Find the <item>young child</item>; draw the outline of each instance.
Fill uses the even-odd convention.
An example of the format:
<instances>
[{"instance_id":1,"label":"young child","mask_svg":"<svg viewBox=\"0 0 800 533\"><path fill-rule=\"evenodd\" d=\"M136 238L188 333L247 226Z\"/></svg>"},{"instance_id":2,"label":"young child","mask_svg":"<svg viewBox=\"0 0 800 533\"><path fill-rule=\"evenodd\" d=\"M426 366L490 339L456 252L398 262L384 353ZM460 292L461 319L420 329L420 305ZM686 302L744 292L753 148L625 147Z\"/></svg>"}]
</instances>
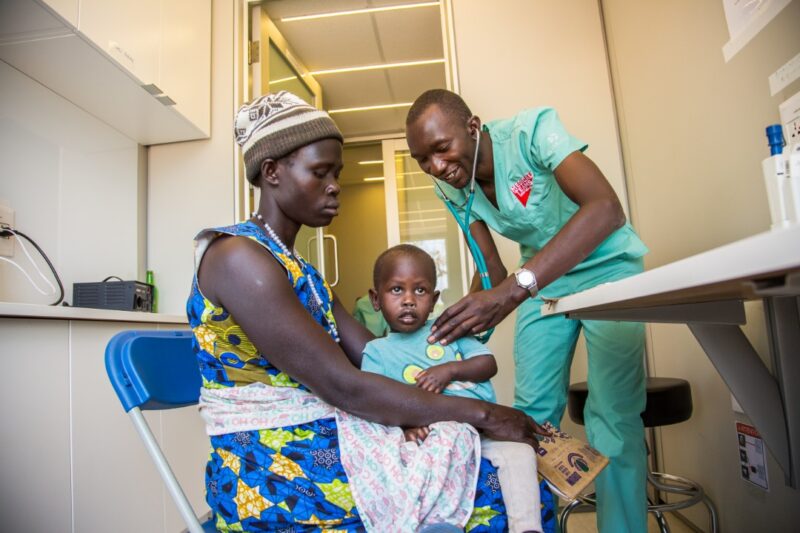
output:
<instances>
[{"instance_id":1,"label":"young child","mask_svg":"<svg viewBox=\"0 0 800 533\"><path fill-rule=\"evenodd\" d=\"M373 274L374 287L369 292L372 304L376 311L381 311L390 328L389 336L371 341L365 347L362 363L362 370L379 374L417 386L428 391L496 402L495 394L489 380L497 371L496 361L488 349L473 337L468 336L444 346L427 342L432 322L428 318L440 294L435 290L436 270L432 258L424 251L412 245L398 245L382 253L376 261ZM535 452L528 444L496 441L481 437L481 454L495 466L506 506L510 532L542 531L539 490ZM408 440L424 440L428 433L428 428L410 428L405 431Z\"/></svg>"}]
</instances>

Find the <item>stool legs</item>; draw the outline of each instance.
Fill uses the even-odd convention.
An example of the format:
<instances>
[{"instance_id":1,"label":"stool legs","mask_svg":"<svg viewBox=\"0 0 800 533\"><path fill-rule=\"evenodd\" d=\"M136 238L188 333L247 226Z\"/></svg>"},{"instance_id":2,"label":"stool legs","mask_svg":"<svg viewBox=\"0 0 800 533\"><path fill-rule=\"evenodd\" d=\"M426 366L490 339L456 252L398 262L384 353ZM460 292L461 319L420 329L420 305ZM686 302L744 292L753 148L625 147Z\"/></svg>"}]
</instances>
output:
<instances>
[{"instance_id":1,"label":"stool legs","mask_svg":"<svg viewBox=\"0 0 800 533\"><path fill-rule=\"evenodd\" d=\"M660 533L670 533L670 529L666 519L664 515L661 511L653 511L654 516L656 521L659 528ZM648 510L655 503L648 497Z\"/></svg>"},{"instance_id":2,"label":"stool legs","mask_svg":"<svg viewBox=\"0 0 800 533\"><path fill-rule=\"evenodd\" d=\"M567 528L567 521L571 513L578 507L582 505L589 505L577 499L572 501L566 506L562 510L559 517L559 524L561 533L568 533Z\"/></svg>"},{"instance_id":3,"label":"stool legs","mask_svg":"<svg viewBox=\"0 0 800 533\"><path fill-rule=\"evenodd\" d=\"M648 472L647 477L648 482L659 491L685 496L685 499L670 503L655 503L648 499L648 512L653 513L661 533L671 533L664 513L689 507L701 503L705 505L709 513L711 529L711 533L718 533L718 518L716 509L713 503L705 494L702 487L697 483L686 478L669 474L654 472ZM581 506L594 507L596 501L593 495L588 495L572 501L563 508L559 516L559 525L562 533L568 533L567 526L567 520L574 510Z\"/></svg>"}]
</instances>

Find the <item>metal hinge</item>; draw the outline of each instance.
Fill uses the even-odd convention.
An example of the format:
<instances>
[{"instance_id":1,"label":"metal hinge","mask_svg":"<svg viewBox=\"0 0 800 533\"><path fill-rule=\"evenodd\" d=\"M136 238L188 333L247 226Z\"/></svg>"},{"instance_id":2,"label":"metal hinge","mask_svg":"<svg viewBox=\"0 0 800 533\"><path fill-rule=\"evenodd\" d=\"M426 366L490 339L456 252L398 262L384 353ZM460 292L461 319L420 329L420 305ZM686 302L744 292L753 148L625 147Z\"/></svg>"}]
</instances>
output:
<instances>
[{"instance_id":1,"label":"metal hinge","mask_svg":"<svg viewBox=\"0 0 800 533\"><path fill-rule=\"evenodd\" d=\"M248 57L248 65L251 65L260 61L260 41L248 41L248 51L247 49Z\"/></svg>"}]
</instances>

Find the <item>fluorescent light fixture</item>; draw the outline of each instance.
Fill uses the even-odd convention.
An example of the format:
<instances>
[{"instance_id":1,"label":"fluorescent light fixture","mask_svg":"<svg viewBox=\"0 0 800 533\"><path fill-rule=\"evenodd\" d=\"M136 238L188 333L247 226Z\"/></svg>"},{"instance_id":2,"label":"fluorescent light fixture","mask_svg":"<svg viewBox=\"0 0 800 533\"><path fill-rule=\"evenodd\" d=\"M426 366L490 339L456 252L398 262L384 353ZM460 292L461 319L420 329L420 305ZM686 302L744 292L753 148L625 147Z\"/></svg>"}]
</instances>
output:
<instances>
[{"instance_id":1,"label":"fluorescent light fixture","mask_svg":"<svg viewBox=\"0 0 800 533\"><path fill-rule=\"evenodd\" d=\"M446 221L446 218L442 217L443 218L434 218L420 219L402 220L398 222L401 224L405 224L424 223L437 222Z\"/></svg>"},{"instance_id":2,"label":"fluorescent light fixture","mask_svg":"<svg viewBox=\"0 0 800 533\"><path fill-rule=\"evenodd\" d=\"M407 4L370 8L323 13L297 16L285 17L280 20L283 22L290 22L304 20L308 20L341 16L369 13L408 9L425 7L438 6L440 1L431 1L412 4Z\"/></svg>"},{"instance_id":3,"label":"fluorescent light fixture","mask_svg":"<svg viewBox=\"0 0 800 533\"><path fill-rule=\"evenodd\" d=\"M270 80L269 83L272 84L282 83L294 80L298 80L298 76L289 76L291 77L279 78L281 79Z\"/></svg>"},{"instance_id":4,"label":"fluorescent light fixture","mask_svg":"<svg viewBox=\"0 0 800 533\"><path fill-rule=\"evenodd\" d=\"M425 213L444 212L446 210L444 208L440 208L438 209L422 209L406 211L399 211L400 216L401 215L411 215L416 214Z\"/></svg>"},{"instance_id":5,"label":"fluorescent light fixture","mask_svg":"<svg viewBox=\"0 0 800 533\"><path fill-rule=\"evenodd\" d=\"M408 107L413 104L410 102L403 102L405 103L388 104L372 106L356 107L351 108L331 109L327 110L329 114L345 113L349 112L366 111L404 107Z\"/></svg>"},{"instance_id":6,"label":"fluorescent light fixture","mask_svg":"<svg viewBox=\"0 0 800 533\"><path fill-rule=\"evenodd\" d=\"M374 165L383 164L383 160L366 160L364 161L359 161L358 164L361 165Z\"/></svg>"},{"instance_id":7,"label":"fluorescent light fixture","mask_svg":"<svg viewBox=\"0 0 800 533\"><path fill-rule=\"evenodd\" d=\"M386 69L407 67L434 64L440 64L445 62L444 58L439 59L423 60L405 62L389 63L351 67L346 67L331 69L318 70L310 72L310 74L316 76L329 74L355 72L382 69Z\"/></svg>"},{"instance_id":8,"label":"fluorescent light fixture","mask_svg":"<svg viewBox=\"0 0 800 533\"><path fill-rule=\"evenodd\" d=\"M432 189L435 187L432 185L428 186L424 186L406 187L401 187L396 190L401 191L420 190Z\"/></svg>"},{"instance_id":9,"label":"fluorescent light fixture","mask_svg":"<svg viewBox=\"0 0 800 533\"><path fill-rule=\"evenodd\" d=\"M384 177L380 176L382 177L372 177L364 178L363 181L366 182L375 182L384 181Z\"/></svg>"}]
</instances>

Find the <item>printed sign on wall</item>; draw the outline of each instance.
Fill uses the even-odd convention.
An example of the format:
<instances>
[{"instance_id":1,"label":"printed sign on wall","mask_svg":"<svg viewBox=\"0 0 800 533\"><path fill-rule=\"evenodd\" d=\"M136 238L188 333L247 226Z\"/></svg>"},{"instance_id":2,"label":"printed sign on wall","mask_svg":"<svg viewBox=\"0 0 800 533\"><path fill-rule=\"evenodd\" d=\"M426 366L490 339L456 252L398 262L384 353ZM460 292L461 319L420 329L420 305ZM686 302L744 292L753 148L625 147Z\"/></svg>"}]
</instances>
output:
<instances>
[{"instance_id":1,"label":"printed sign on wall","mask_svg":"<svg viewBox=\"0 0 800 533\"><path fill-rule=\"evenodd\" d=\"M744 480L749 482L764 490L768 490L768 479L764 444L763 440L755 427L743 423L737 422L736 427L740 460L741 476Z\"/></svg>"}]
</instances>

